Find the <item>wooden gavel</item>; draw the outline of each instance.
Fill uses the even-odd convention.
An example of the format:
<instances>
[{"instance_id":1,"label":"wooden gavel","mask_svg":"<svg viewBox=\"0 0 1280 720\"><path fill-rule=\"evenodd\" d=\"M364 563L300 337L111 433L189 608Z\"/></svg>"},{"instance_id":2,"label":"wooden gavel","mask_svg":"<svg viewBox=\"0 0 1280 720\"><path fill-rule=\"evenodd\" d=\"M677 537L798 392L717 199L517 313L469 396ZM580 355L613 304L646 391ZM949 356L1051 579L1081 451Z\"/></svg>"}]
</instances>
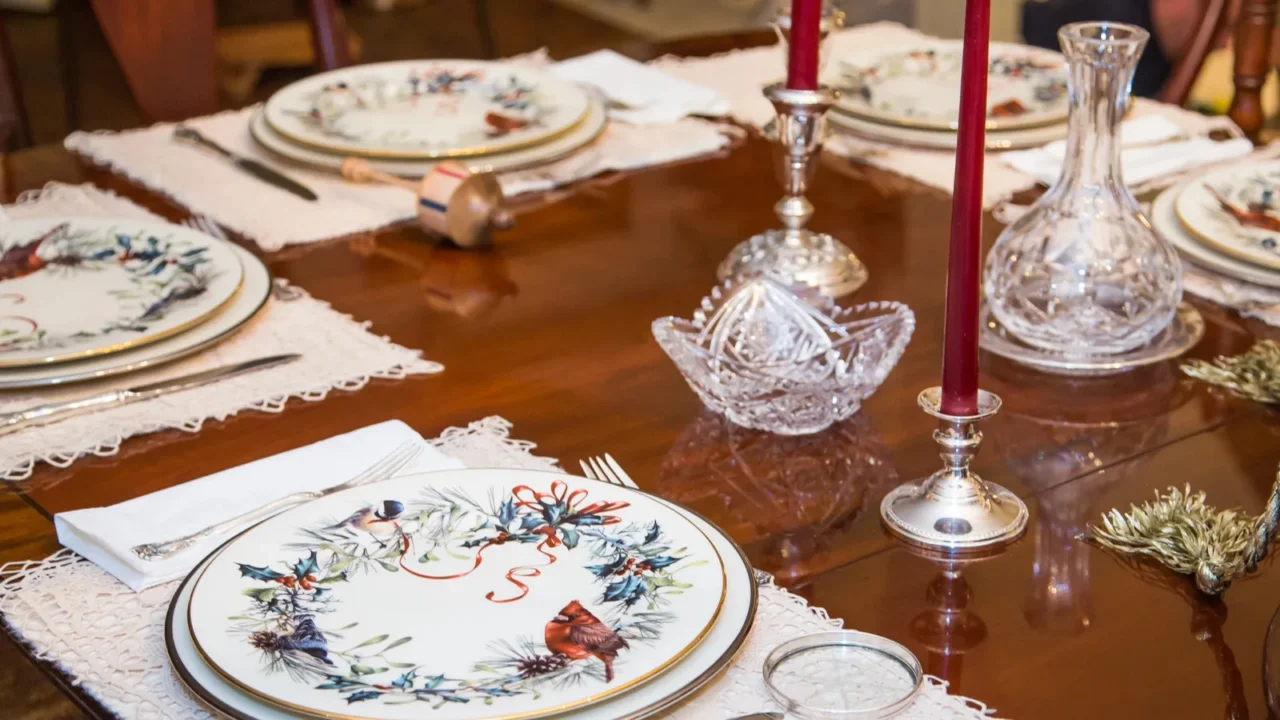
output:
<instances>
[{"instance_id":1,"label":"wooden gavel","mask_svg":"<svg viewBox=\"0 0 1280 720\"><path fill-rule=\"evenodd\" d=\"M362 183L374 182L399 187L416 194L418 223L429 232L447 237L460 247L471 248L487 245L491 240L490 234L493 229L508 229L514 225L514 218L502 207L503 197L500 185L492 173L474 173L458 162L441 162L418 182L375 170L363 159L348 156L342 164L341 174L348 181Z\"/></svg>"}]
</instances>

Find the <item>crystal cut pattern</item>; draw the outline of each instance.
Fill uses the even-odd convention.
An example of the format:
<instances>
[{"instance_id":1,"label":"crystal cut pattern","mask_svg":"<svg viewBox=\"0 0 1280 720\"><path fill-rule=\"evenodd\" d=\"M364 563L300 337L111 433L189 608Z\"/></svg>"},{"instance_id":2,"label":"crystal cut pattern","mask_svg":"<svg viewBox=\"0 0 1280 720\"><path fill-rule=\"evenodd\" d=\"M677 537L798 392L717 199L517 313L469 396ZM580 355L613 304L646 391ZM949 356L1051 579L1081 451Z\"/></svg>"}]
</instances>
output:
<instances>
[{"instance_id":1,"label":"crystal cut pattern","mask_svg":"<svg viewBox=\"0 0 1280 720\"><path fill-rule=\"evenodd\" d=\"M1137 27L1110 23L1078 23L1061 28L1059 38L1069 66L1070 111L1065 160L1059 181L1022 217L1003 231L987 257L983 289L992 313L1009 332L1030 346L1074 356L1106 355L1126 352L1144 345L1170 324L1182 295L1181 265L1173 246L1156 234L1122 179L1120 163L1120 125L1128 108L1131 79L1149 34Z\"/></svg>"},{"instance_id":2,"label":"crystal cut pattern","mask_svg":"<svg viewBox=\"0 0 1280 720\"><path fill-rule=\"evenodd\" d=\"M894 302L871 302L844 309L823 298L801 298L777 280L767 277L729 280L705 298L691 320L668 317L656 320L652 327L655 338L705 404L738 425L786 435L812 434L852 415L880 385L899 360L915 328L915 316L907 306Z\"/></svg>"}]
</instances>

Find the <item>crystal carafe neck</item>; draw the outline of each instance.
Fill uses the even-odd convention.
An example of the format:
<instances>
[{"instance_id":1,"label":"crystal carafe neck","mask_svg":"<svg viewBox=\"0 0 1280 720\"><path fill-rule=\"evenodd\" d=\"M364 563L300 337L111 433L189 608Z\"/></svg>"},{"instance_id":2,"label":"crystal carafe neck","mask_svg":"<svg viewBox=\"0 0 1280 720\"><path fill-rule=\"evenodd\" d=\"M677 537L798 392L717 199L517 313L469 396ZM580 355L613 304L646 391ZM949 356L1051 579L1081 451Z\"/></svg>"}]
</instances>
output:
<instances>
[{"instance_id":1,"label":"crystal carafe neck","mask_svg":"<svg viewBox=\"0 0 1280 720\"><path fill-rule=\"evenodd\" d=\"M1123 183L1121 168L1121 124L1129 107L1130 86L1141 51L1141 45L1105 43L1096 38L1080 35L1065 28L1060 36L1070 75L1068 133L1062 173L1052 192L1059 197L1075 193L1094 194L1103 197L1112 197L1135 202Z\"/></svg>"}]
</instances>

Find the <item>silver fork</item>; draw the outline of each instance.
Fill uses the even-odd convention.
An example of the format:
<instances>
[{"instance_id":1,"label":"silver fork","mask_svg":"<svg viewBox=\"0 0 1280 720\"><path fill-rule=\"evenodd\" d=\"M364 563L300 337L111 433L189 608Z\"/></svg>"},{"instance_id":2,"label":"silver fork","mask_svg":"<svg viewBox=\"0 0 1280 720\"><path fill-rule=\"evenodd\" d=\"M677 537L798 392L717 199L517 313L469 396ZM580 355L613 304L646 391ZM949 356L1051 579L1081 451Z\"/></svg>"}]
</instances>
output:
<instances>
[{"instance_id":1,"label":"silver fork","mask_svg":"<svg viewBox=\"0 0 1280 720\"><path fill-rule=\"evenodd\" d=\"M638 489L637 485L610 454L606 453L603 457L591 457L586 460L580 460L580 464L587 478L633 489Z\"/></svg>"},{"instance_id":2,"label":"silver fork","mask_svg":"<svg viewBox=\"0 0 1280 720\"><path fill-rule=\"evenodd\" d=\"M132 547L132 552L140 558L147 561L163 560L193 545L208 536L225 532L249 523L268 518L288 508L351 488L388 479L392 477L422 453L422 444L416 440L405 442L359 474L340 484L318 491L303 491L288 495L256 509L182 537L159 543L147 543Z\"/></svg>"},{"instance_id":3,"label":"silver fork","mask_svg":"<svg viewBox=\"0 0 1280 720\"><path fill-rule=\"evenodd\" d=\"M587 478L611 484L634 489L638 489L637 485L620 465L610 454L606 453L603 457L593 457L579 461L584 474ZM773 577L768 573L752 568L753 577L757 586L763 586L773 582Z\"/></svg>"}]
</instances>

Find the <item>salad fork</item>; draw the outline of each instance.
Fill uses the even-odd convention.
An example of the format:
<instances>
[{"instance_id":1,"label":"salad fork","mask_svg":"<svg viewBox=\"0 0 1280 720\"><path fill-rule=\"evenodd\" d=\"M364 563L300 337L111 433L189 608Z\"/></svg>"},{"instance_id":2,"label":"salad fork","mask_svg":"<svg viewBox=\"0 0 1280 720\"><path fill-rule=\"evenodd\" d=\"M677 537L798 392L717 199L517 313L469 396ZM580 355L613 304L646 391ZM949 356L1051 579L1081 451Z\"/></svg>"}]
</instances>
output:
<instances>
[{"instance_id":1,"label":"salad fork","mask_svg":"<svg viewBox=\"0 0 1280 720\"><path fill-rule=\"evenodd\" d=\"M401 444L387 455L356 476L340 484L318 491L302 491L285 496L266 505L202 529L194 533L165 542L140 544L130 549L136 556L147 561L163 560L190 547L208 536L228 531L251 522L271 517L289 508L351 488L390 479L423 452L423 444L415 439Z\"/></svg>"}]
</instances>

